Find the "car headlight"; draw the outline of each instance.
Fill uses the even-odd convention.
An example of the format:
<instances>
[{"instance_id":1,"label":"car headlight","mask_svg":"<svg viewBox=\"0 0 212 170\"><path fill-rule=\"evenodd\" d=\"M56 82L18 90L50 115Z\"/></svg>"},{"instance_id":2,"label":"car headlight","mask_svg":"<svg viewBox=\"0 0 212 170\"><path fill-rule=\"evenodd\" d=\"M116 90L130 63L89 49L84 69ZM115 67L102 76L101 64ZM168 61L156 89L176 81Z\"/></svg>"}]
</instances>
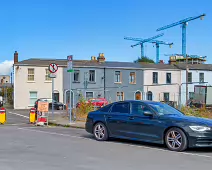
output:
<instances>
[{"instance_id":1,"label":"car headlight","mask_svg":"<svg viewBox=\"0 0 212 170\"><path fill-rule=\"evenodd\" d=\"M189 126L193 131L202 132L207 131L212 129L210 127L202 126Z\"/></svg>"}]
</instances>

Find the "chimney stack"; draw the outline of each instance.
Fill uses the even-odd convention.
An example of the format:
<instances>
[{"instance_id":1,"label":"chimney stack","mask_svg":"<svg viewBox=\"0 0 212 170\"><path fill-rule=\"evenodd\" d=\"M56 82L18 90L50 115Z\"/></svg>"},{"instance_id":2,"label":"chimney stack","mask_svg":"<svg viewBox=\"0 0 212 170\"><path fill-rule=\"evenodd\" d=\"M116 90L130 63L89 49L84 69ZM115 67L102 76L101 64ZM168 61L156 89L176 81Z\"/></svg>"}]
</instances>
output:
<instances>
[{"instance_id":1,"label":"chimney stack","mask_svg":"<svg viewBox=\"0 0 212 170\"><path fill-rule=\"evenodd\" d=\"M160 64L164 64L165 63L164 60L160 60L159 62Z\"/></svg>"},{"instance_id":2,"label":"chimney stack","mask_svg":"<svg viewBox=\"0 0 212 170\"><path fill-rule=\"evenodd\" d=\"M96 61L96 57L95 56L91 56L91 60Z\"/></svg>"},{"instance_id":3,"label":"chimney stack","mask_svg":"<svg viewBox=\"0 0 212 170\"><path fill-rule=\"evenodd\" d=\"M19 52L15 51L14 56L14 64L18 63L18 53Z\"/></svg>"},{"instance_id":4,"label":"chimney stack","mask_svg":"<svg viewBox=\"0 0 212 170\"><path fill-rule=\"evenodd\" d=\"M105 62L105 60L104 53L99 53L98 59L97 57L98 62Z\"/></svg>"}]
</instances>

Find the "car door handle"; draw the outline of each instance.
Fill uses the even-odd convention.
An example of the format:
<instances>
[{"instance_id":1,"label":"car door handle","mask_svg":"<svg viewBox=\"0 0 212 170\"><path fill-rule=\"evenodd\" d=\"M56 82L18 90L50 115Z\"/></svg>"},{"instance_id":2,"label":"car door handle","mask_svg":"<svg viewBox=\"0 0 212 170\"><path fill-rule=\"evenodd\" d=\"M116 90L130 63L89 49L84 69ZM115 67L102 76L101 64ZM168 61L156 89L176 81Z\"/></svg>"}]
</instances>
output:
<instances>
[{"instance_id":1,"label":"car door handle","mask_svg":"<svg viewBox=\"0 0 212 170\"><path fill-rule=\"evenodd\" d=\"M129 117L129 120L134 120L134 117Z\"/></svg>"},{"instance_id":2,"label":"car door handle","mask_svg":"<svg viewBox=\"0 0 212 170\"><path fill-rule=\"evenodd\" d=\"M107 116L108 119L109 117L109 119L113 117L111 116Z\"/></svg>"}]
</instances>

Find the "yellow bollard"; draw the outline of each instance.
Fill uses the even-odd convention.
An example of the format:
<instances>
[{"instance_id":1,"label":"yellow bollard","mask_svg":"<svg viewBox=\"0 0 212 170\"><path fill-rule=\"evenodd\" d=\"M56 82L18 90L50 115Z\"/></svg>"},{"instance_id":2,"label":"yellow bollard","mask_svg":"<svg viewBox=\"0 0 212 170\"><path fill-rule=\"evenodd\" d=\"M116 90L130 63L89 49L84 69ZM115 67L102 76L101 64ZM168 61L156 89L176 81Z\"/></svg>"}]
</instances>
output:
<instances>
[{"instance_id":1,"label":"yellow bollard","mask_svg":"<svg viewBox=\"0 0 212 170\"><path fill-rule=\"evenodd\" d=\"M31 123L35 123L36 121L36 109L35 108L31 108L30 110L29 117L29 122Z\"/></svg>"},{"instance_id":2,"label":"yellow bollard","mask_svg":"<svg viewBox=\"0 0 212 170\"><path fill-rule=\"evenodd\" d=\"M1 108L0 111L0 124L5 124L6 120L6 109L5 108Z\"/></svg>"}]
</instances>

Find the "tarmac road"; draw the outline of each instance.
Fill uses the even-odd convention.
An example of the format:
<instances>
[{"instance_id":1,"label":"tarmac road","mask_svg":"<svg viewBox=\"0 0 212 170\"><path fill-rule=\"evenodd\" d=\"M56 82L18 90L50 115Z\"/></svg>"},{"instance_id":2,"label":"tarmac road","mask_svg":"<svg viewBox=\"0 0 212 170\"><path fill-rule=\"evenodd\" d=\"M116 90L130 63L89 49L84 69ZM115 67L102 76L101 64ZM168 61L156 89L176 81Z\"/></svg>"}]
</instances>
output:
<instances>
[{"instance_id":1,"label":"tarmac road","mask_svg":"<svg viewBox=\"0 0 212 170\"><path fill-rule=\"evenodd\" d=\"M68 169L75 170L133 170L142 169L153 170L157 169L168 170L190 170L211 169L212 163L212 149L191 150L181 153L168 151L165 147L159 146L143 144L136 142L131 142L123 140L113 140L106 142L99 142L93 139L93 137L82 129L55 127L36 127L25 124L20 124L26 121L26 118L22 117L18 118L12 114L7 116L11 122L7 125L0 125L0 132L1 136L0 145L0 165L2 170L21 170L25 169L32 170L38 169L43 170L64 170ZM18 121L17 125L13 124L15 120Z\"/></svg>"}]
</instances>

